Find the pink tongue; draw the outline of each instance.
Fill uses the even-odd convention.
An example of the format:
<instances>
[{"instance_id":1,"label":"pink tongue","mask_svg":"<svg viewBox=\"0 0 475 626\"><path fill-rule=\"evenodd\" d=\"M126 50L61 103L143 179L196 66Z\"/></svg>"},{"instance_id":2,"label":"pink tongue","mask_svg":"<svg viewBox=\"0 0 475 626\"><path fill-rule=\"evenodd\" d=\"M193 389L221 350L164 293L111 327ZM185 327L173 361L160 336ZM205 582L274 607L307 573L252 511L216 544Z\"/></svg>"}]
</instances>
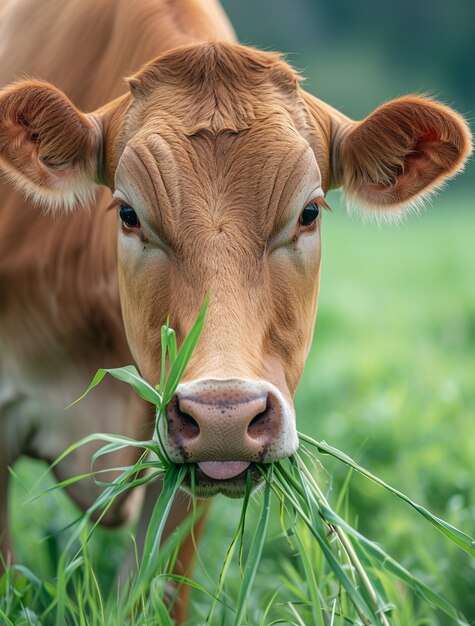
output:
<instances>
[{"instance_id":1,"label":"pink tongue","mask_svg":"<svg viewBox=\"0 0 475 626\"><path fill-rule=\"evenodd\" d=\"M231 461L211 461L209 462L201 462L197 464L203 473L209 477L218 480L223 480L232 478L240 474L248 468L250 464L249 462Z\"/></svg>"}]
</instances>

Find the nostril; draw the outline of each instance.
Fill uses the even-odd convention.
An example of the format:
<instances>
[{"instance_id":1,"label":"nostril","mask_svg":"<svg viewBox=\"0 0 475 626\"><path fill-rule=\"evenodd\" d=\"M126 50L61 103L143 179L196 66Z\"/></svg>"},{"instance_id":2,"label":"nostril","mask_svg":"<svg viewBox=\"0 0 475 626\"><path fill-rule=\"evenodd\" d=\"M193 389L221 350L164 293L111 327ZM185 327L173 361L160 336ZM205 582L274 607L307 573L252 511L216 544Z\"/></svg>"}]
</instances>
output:
<instances>
[{"instance_id":1,"label":"nostril","mask_svg":"<svg viewBox=\"0 0 475 626\"><path fill-rule=\"evenodd\" d=\"M251 421L248 426L247 432L250 437L254 439L260 439L264 436L267 436L272 433L275 428L275 406L272 397L269 395L266 402L266 406L264 410L256 415Z\"/></svg>"},{"instance_id":2,"label":"nostril","mask_svg":"<svg viewBox=\"0 0 475 626\"><path fill-rule=\"evenodd\" d=\"M193 417L183 411L179 410L180 419L182 420L183 430L189 438L194 438L198 436L200 432L200 429L198 424Z\"/></svg>"},{"instance_id":3,"label":"nostril","mask_svg":"<svg viewBox=\"0 0 475 626\"><path fill-rule=\"evenodd\" d=\"M179 434L180 439L187 439L185 440L195 439L200 433L200 427L193 417L181 409L178 397L176 395L170 403L167 408L169 428Z\"/></svg>"}]
</instances>

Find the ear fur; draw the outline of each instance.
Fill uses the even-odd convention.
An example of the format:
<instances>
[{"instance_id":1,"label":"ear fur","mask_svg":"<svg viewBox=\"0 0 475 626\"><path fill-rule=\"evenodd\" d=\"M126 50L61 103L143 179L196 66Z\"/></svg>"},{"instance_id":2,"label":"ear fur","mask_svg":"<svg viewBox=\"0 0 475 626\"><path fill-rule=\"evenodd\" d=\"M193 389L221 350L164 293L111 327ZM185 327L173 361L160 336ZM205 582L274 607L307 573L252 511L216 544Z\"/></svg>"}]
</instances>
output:
<instances>
[{"instance_id":1,"label":"ear fur","mask_svg":"<svg viewBox=\"0 0 475 626\"><path fill-rule=\"evenodd\" d=\"M362 206L378 217L398 218L406 209L417 208L432 193L443 186L446 181L460 171L471 151L471 137L469 129L463 118L445 105L415 95L394 100L378 108L364 121L347 126L340 139L336 153L350 210Z\"/></svg>"},{"instance_id":2,"label":"ear fur","mask_svg":"<svg viewBox=\"0 0 475 626\"><path fill-rule=\"evenodd\" d=\"M0 165L14 185L22 191L28 198L45 206L52 211L61 208L71 209L78 203L87 203L93 194L101 147L101 131L95 117L86 115L79 111L61 91L46 82L27 80L12 85L0 91Z\"/></svg>"}]
</instances>

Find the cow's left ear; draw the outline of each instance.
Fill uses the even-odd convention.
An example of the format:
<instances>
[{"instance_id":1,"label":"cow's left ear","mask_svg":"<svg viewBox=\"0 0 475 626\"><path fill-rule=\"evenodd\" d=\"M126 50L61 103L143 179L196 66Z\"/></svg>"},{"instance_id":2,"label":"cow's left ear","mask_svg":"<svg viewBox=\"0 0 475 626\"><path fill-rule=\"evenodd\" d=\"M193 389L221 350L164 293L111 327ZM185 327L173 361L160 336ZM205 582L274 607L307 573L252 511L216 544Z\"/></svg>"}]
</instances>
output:
<instances>
[{"instance_id":1,"label":"cow's left ear","mask_svg":"<svg viewBox=\"0 0 475 626\"><path fill-rule=\"evenodd\" d=\"M374 213L385 216L396 215L405 209L416 206L429 194L442 186L445 181L460 171L471 151L471 137L469 129L462 117L446 106L422 97L412 96L391 101L375 110L370 116L361 122L340 121L339 131L334 135L333 158L333 175L345 189L350 206L366 208Z\"/></svg>"},{"instance_id":2,"label":"cow's left ear","mask_svg":"<svg viewBox=\"0 0 475 626\"><path fill-rule=\"evenodd\" d=\"M81 113L62 92L50 84L39 81L27 80L10 86L0 91L0 166L6 172L13 184L33 200L51 209L60 207L71 208L78 203L86 203L92 195L96 182L102 139L99 124L94 116Z\"/></svg>"}]
</instances>

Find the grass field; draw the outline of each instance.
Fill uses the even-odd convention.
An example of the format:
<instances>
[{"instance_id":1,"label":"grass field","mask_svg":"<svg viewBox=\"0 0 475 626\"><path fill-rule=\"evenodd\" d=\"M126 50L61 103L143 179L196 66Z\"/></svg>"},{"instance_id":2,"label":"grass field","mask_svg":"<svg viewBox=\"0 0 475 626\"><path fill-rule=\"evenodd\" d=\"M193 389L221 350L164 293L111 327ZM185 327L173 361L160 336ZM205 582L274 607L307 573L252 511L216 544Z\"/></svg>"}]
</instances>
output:
<instances>
[{"instance_id":1,"label":"grass field","mask_svg":"<svg viewBox=\"0 0 475 626\"><path fill-rule=\"evenodd\" d=\"M344 215L337 194L329 199L335 211L324 215L322 286L314 342L296 400L300 429L351 454L372 471L463 530L473 534L475 527L475 218L470 197L451 191L442 194L433 208L397 227L370 225ZM355 476L350 480L347 517L371 538L383 544L389 552L453 602L471 622L475 624L475 567L466 554L459 552L404 505L379 488ZM14 539L19 560L43 578L52 576L62 539L44 538L66 525L76 513L64 495L54 493L27 505L28 487L38 476L38 463L22 459L14 468L17 475L12 495ZM250 604L258 624L260 609L281 584L283 597L290 590L281 582L295 577L293 557L276 539L281 529L274 518ZM240 512L240 503L216 498L200 554L202 561L196 572L197 580L217 579L220 564L217 555L224 555ZM109 585L115 568L122 562L128 532L99 531L93 549L102 584ZM418 599L395 586L397 624L445 626L449 620L423 607ZM324 456L319 482L326 485L332 501L337 499L348 470ZM200 624L201 597L196 593L190 623Z\"/></svg>"}]
</instances>

